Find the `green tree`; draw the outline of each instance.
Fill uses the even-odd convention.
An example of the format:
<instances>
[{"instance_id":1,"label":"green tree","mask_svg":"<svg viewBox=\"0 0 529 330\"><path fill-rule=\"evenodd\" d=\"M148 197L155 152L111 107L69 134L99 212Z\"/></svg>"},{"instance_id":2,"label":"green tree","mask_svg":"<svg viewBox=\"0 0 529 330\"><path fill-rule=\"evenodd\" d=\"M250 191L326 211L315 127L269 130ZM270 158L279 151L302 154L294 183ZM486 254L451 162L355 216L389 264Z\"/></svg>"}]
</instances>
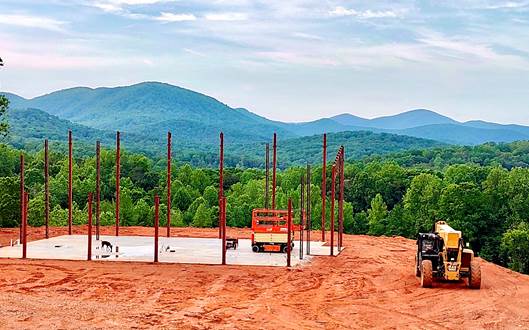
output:
<instances>
[{"instance_id":1,"label":"green tree","mask_svg":"<svg viewBox=\"0 0 529 330\"><path fill-rule=\"evenodd\" d=\"M386 234L387 218L388 211L387 210L387 206L384 201L381 194L377 194L371 202L371 207L368 213L369 234L376 235L382 235Z\"/></svg>"},{"instance_id":2,"label":"green tree","mask_svg":"<svg viewBox=\"0 0 529 330\"><path fill-rule=\"evenodd\" d=\"M8 132L9 126L7 119L7 113L9 105L9 100L4 95L0 95L0 138L2 138L6 136Z\"/></svg>"},{"instance_id":3,"label":"green tree","mask_svg":"<svg viewBox=\"0 0 529 330\"><path fill-rule=\"evenodd\" d=\"M213 223L213 218L211 210L210 210L206 204L207 203L203 203L198 206L198 207L194 216L193 219L192 225L195 227L212 227Z\"/></svg>"},{"instance_id":4,"label":"green tree","mask_svg":"<svg viewBox=\"0 0 529 330\"><path fill-rule=\"evenodd\" d=\"M404 208L408 215L412 220L414 224L413 229L414 233L429 231L432 227L435 221L438 220L438 205L442 189L442 181L436 176L426 173L421 173L413 179L409 188L404 198Z\"/></svg>"},{"instance_id":5,"label":"green tree","mask_svg":"<svg viewBox=\"0 0 529 330\"><path fill-rule=\"evenodd\" d=\"M15 227L19 226L20 222L20 180L16 177L0 177L0 227Z\"/></svg>"},{"instance_id":6,"label":"green tree","mask_svg":"<svg viewBox=\"0 0 529 330\"><path fill-rule=\"evenodd\" d=\"M501 250L504 255L508 265L513 270L525 273L529 273L529 226L525 222L513 229L509 230L503 235L501 243Z\"/></svg>"}]
</instances>

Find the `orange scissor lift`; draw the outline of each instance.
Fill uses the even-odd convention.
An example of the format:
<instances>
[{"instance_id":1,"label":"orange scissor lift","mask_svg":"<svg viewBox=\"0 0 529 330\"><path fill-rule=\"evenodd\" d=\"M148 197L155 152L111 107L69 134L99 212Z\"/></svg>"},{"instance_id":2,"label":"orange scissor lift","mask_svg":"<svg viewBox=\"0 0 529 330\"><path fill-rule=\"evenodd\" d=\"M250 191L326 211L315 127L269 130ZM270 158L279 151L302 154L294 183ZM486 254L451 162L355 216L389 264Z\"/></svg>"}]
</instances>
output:
<instances>
[{"instance_id":1,"label":"orange scissor lift","mask_svg":"<svg viewBox=\"0 0 529 330\"><path fill-rule=\"evenodd\" d=\"M252 252L281 252L286 253L288 244L288 210L257 209L252 210ZM296 230L301 230L302 226L300 225L292 225L292 238ZM293 248L294 244L292 239L291 247Z\"/></svg>"}]
</instances>

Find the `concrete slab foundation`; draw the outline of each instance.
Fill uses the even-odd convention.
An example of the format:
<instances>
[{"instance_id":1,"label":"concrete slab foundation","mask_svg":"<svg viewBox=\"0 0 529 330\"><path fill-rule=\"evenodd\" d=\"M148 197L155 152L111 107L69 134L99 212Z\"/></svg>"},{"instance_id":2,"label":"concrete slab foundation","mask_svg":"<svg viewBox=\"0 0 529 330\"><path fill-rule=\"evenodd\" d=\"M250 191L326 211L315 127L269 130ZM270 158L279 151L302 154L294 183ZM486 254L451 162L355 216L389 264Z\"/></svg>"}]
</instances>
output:
<instances>
[{"instance_id":1,"label":"concrete slab foundation","mask_svg":"<svg viewBox=\"0 0 529 330\"><path fill-rule=\"evenodd\" d=\"M166 263L216 264L221 264L221 240L214 238L203 238L159 237L159 262ZM154 251L154 238L142 236L102 236L100 241L92 240L92 259L103 261L129 261L152 262ZM66 235L46 239L28 242L27 251L27 257L33 259L87 260L87 235ZM235 250L227 250L227 264L236 265L275 266L286 266L286 253L253 253L251 247L251 239L239 239L239 247ZM315 256L329 256L330 247L319 241L311 241L311 255L307 256L305 251L304 260L299 260L299 242L294 242L295 246L292 250L291 262L293 266L309 262ZM0 258L20 258L22 254L22 245L15 245L0 248ZM101 245L102 240L108 242L112 245L112 251L107 247ZM335 247L335 254L339 253Z\"/></svg>"}]
</instances>

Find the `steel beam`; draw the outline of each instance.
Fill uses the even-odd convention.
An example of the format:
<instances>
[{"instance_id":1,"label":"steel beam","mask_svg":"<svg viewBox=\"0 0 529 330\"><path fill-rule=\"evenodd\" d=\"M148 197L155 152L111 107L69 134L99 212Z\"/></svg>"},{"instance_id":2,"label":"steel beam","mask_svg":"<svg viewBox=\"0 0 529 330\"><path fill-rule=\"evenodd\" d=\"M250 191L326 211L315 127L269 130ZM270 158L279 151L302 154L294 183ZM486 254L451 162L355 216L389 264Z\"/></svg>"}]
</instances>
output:
<instances>
[{"instance_id":1,"label":"steel beam","mask_svg":"<svg viewBox=\"0 0 529 330\"><path fill-rule=\"evenodd\" d=\"M49 237L49 231L50 209L50 200L49 177L49 150L48 139L45 139L44 148L44 182L45 188L44 186L45 200L45 238L48 239Z\"/></svg>"},{"instance_id":2,"label":"steel beam","mask_svg":"<svg viewBox=\"0 0 529 330\"><path fill-rule=\"evenodd\" d=\"M22 243L23 239L23 227L22 229L23 223L25 208L24 209L25 198L25 165L24 156L21 152L20 157L20 222L19 229L20 233L19 238L20 243Z\"/></svg>"},{"instance_id":3,"label":"steel beam","mask_svg":"<svg viewBox=\"0 0 529 330\"><path fill-rule=\"evenodd\" d=\"M272 209L275 210L276 208L276 177L277 157L277 137L276 133L274 133L273 138L273 165L272 186Z\"/></svg>"},{"instance_id":4,"label":"steel beam","mask_svg":"<svg viewBox=\"0 0 529 330\"><path fill-rule=\"evenodd\" d=\"M222 265L226 265L226 216L226 199L224 196L222 199L222 228L223 226L222 233Z\"/></svg>"},{"instance_id":5,"label":"steel beam","mask_svg":"<svg viewBox=\"0 0 529 330\"><path fill-rule=\"evenodd\" d=\"M116 181L115 204L115 236L119 236L120 218L120 176L121 172L120 167L120 133L118 130L116 133Z\"/></svg>"},{"instance_id":6,"label":"steel beam","mask_svg":"<svg viewBox=\"0 0 529 330\"><path fill-rule=\"evenodd\" d=\"M72 132L70 129L68 132L68 148L69 152L68 173L68 234L71 235L72 233L73 211L73 180L72 176L73 160L73 139Z\"/></svg>"},{"instance_id":7,"label":"steel beam","mask_svg":"<svg viewBox=\"0 0 529 330\"><path fill-rule=\"evenodd\" d=\"M293 199L289 198L288 203L288 211L287 228L288 232L287 239L287 267L291 267L291 255L292 235L292 200Z\"/></svg>"},{"instance_id":8,"label":"steel beam","mask_svg":"<svg viewBox=\"0 0 529 330\"><path fill-rule=\"evenodd\" d=\"M327 138L325 133L323 136L323 151L322 174L321 194L322 202L322 206L321 210L322 214L321 221L321 226L322 242L325 242L325 237L326 215L326 158L327 150L326 152L327 144Z\"/></svg>"},{"instance_id":9,"label":"steel beam","mask_svg":"<svg viewBox=\"0 0 529 330\"><path fill-rule=\"evenodd\" d=\"M154 262L157 263L158 261L158 250L159 230L159 205L160 199L158 195L156 195L155 198L155 214L154 225L155 229L154 244Z\"/></svg>"},{"instance_id":10,"label":"steel beam","mask_svg":"<svg viewBox=\"0 0 529 330\"><path fill-rule=\"evenodd\" d=\"M299 238L299 246L300 244L299 251L299 257L301 261L303 258L303 235L305 227L304 207L304 203L305 179L304 175L302 173L301 177L300 188L300 220L299 227L300 225Z\"/></svg>"},{"instance_id":11,"label":"steel beam","mask_svg":"<svg viewBox=\"0 0 529 330\"><path fill-rule=\"evenodd\" d=\"M100 141L96 141L96 240L99 241L100 237L100 209L101 191L100 187L101 175L101 171L100 164L101 166L100 152Z\"/></svg>"},{"instance_id":12,"label":"steel beam","mask_svg":"<svg viewBox=\"0 0 529 330\"><path fill-rule=\"evenodd\" d=\"M224 196L223 185L223 173L224 159L223 161L224 155L224 136L222 131L220 134L220 138L219 165L219 189L218 193L219 209L219 238L220 240L223 236L222 215L222 205Z\"/></svg>"},{"instance_id":13,"label":"steel beam","mask_svg":"<svg viewBox=\"0 0 529 330\"><path fill-rule=\"evenodd\" d=\"M270 157L269 152L270 152L269 147L269 143L266 143L265 154L265 199L264 208L267 209L269 208L269 155Z\"/></svg>"},{"instance_id":14,"label":"steel beam","mask_svg":"<svg viewBox=\"0 0 529 330\"><path fill-rule=\"evenodd\" d=\"M171 132L168 132L167 135L167 225L167 237L170 237L171 221L171 202L172 204L171 197L171 141Z\"/></svg>"},{"instance_id":15,"label":"steel beam","mask_svg":"<svg viewBox=\"0 0 529 330\"><path fill-rule=\"evenodd\" d=\"M338 243L338 248L340 252L343 244L343 236L344 214L344 163L345 155L343 146L341 146L340 151L340 181L339 186L340 184L339 201L339 220Z\"/></svg>"},{"instance_id":16,"label":"steel beam","mask_svg":"<svg viewBox=\"0 0 529 330\"><path fill-rule=\"evenodd\" d=\"M87 236L88 240L87 255L87 259L88 261L92 260L92 193L90 193L92 192L88 193L88 207L87 205L88 211L88 225L87 232L88 230Z\"/></svg>"},{"instance_id":17,"label":"steel beam","mask_svg":"<svg viewBox=\"0 0 529 330\"><path fill-rule=\"evenodd\" d=\"M23 228L22 232L23 238L23 243L22 258L25 259L27 258L27 230L28 222L27 224L28 218L28 210L29 198L29 194L28 192L24 192L24 202L23 223L22 228Z\"/></svg>"},{"instance_id":18,"label":"steel beam","mask_svg":"<svg viewBox=\"0 0 529 330\"><path fill-rule=\"evenodd\" d=\"M330 230L331 234L330 239L330 255L333 256L334 254L334 224L335 198L335 194L336 172L336 165L333 164L332 169L331 191L331 205L330 226Z\"/></svg>"},{"instance_id":19,"label":"steel beam","mask_svg":"<svg viewBox=\"0 0 529 330\"><path fill-rule=\"evenodd\" d=\"M311 231L312 227L311 208L311 169L310 165L307 165L307 172L306 177L307 175L306 184L307 187L306 192L306 218L307 228L306 249L306 254L310 256L310 249Z\"/></svg>"}]
</instances>

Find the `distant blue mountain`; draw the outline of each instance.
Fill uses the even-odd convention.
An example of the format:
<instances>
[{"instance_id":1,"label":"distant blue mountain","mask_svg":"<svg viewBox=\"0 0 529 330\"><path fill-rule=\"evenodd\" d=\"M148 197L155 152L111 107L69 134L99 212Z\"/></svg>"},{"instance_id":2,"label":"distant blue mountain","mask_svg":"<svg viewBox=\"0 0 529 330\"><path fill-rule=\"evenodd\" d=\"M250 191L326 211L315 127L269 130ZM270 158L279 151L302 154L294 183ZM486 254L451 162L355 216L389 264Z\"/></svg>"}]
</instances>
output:
<instances>
[{"instance_id":1,"label":"distant blue mountain","mask_svg":"<svg viewBox=\"0 0 529 330\"><path fill-rule=\"evenodd\" d=\"M216 143L218 132L222 130L229 140L241 142L255 142L268 141L273 132L277 132L282 139L310 136L326 132L367 131L378 133L389 133L431 139L447 143L470 145L486 142L507 142L529 139L529 127L518 125L504 125L480 121L460 122L426 109L417 109L390 116L367 119L350 114L345 114L303 123L287 123L270 120L242 108L232 108L211 97L183 88L159 82L147 82L129 86L110 88L95 88L78 87L58 91L31 99L25 99L19 96L7 93L12 108L17 109L34 108L84 126L101 130L120 130L153 138L157 137L170 129L177 140L183 143Z\"/></svg>"}]
</instances>

